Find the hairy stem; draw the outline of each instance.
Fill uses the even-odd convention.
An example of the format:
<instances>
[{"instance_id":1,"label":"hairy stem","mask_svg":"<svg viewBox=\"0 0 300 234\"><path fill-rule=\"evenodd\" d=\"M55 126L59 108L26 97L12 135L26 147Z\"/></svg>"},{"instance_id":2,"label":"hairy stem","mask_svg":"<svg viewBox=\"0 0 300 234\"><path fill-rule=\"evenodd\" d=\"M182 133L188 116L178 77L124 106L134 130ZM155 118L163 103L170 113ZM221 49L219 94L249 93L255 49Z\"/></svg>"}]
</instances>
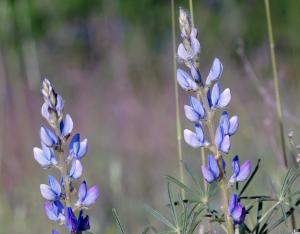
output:
<instances>
[{"instance_id":1,"label":"hairy stem","mask_svg":"<svg viewBox=\"0 0 300 234\"><path fill-rule=\"evenodd\" d=\"M182 134L180 116L179 107L179 103L178 86L176 76L177 69L176 54L176 46L175 25L175 7L174 0L171 0L171 7L172 27L172 41L173 61L173 71L174 83L175 95L176 115L176 125L177 139L178 155L178 159L180 175L180 179L183 184L184 182L183 165L181 161L183 160L182 149ZM183 189L181 190L183 199L185 198L185 192Z\"/></svg>"},{"instance_id":2,"label":"hairy stem","mask_svg":"<svg viewBox=\"0 0 300 234\"><path fill-rule=\"evenodd\" d=\"M265 6L267 22L268 31L269 43L272 66L273 79L274 83L276 100L276 105L277 115L279 123L280 136L282 149L282 152L284 163L285 168L288 168L288 161L287 157L285 140L284 133L284 127L282 114L281 99L280 95L278 79L277 66L274 47L273 31L272 26L270 7L269 0L265 0ZM296 227L296 225L294 213L292 213L291 218L291 222L293 231Z\"/></svg>"}]
</instances>

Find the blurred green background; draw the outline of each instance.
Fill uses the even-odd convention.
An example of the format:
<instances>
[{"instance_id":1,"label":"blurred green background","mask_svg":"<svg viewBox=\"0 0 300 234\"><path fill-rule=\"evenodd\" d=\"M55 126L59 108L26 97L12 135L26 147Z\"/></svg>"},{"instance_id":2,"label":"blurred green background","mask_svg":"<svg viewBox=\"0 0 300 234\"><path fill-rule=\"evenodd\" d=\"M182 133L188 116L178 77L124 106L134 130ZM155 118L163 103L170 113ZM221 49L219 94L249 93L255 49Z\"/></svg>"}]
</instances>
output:
<instances>
[{"instance_id":1,"label":"blurred green background","mask_svg":"<svg viewBox=\"0 0 300 234\"><path fill-rule=\"evenodd\" d=\"M0 199L0 233L49 233L52 227L43 212L43 200L39 192L39 184L45 183L47 175L33 159L32 147L39 145L38 128L45 123L40 114L42 100L40 92L41 78L46 77L52 81L65 100L65 109L73 118L76 130L89 140L89 154L84 160L84 172L89 184L97 184L101 190L101 197L90 212L93 233L116 233L110 209L115 206L130 233L140 233L148 223L155 223L144 211L143 204L147 203L158 209L164 210L166 202L165 174L178 175L175 120L174 87L172 69L172 49L170 1L164 0L0 0ZM262 158L262 169L249 190L250 195L259 191L272 192L271 177L275 186L284 171L281 159L271 71L264 4L262 0L194 0L195 25L199 30L199 38L202 45L201 64L203 78L208 73L211 62L216 55L224 64L222 86L232 89L231 114L237 113L240 117L240 130L233 140L233 153L239 154L242 160ZM286 136L289 130L293 130L300 143L300 107L298 103L300 96L300 29L300 0L281 1L270 0L276 45L280 85L283 101ZM183 143L184 159L200 172L200 152L189 148ZM180 106L187 102L187 95L180 90ZM188 1L176 0L176 10L180 5L188 9ZM192 128L191 124L181 115L183 128ZM180 39L177 25L177 44Z\"/></svg>"}]
</instances>

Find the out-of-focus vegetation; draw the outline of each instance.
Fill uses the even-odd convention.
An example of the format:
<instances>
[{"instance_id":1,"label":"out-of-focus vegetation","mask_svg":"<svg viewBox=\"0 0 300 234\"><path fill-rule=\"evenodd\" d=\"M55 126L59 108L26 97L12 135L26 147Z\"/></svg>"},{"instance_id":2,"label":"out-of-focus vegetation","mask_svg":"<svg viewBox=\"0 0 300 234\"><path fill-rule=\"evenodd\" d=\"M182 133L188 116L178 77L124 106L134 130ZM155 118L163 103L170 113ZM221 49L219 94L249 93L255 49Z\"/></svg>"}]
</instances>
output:
<instances>
[{"instance_id":1,"label":"out-of-focus vegetation","mask_svg":"<svg viewBox=\"0 0 300 234\"><path fill-rule=\"evenodd\" d=\"M39 193L39 184L45 183L46 177L33 159L32 148L38 141L38 127L42 121L39 108L42 102L39 91L41 78L47 76L66 99L66 106L82 135L90 141L90 153L85 160L89 181L101 188L100 202L92 211L93 233L116 233L112 219L111 208L116 206L130 233L139 233L149 221L142 204L147 203L158 209L165 207L164 175L169 174L176 176L178 172L176 150L175 111L172 70L170 1L164 0L97 0L1 0L0 5L0 179L0 233L49 233L51 226L43 212L42 198ZM202 47L201 61L202 75L206 74L214 57L218 55L224 64L224 82L234 90L232 111L240 116L241 127L237 137L233 138L233 146L241 158L262 158L262 166L266 172L260 172L261 183L251 189L261 190L276 187L280 175L284 174L283 169L270 170L280 163L280 148L274 107L272 102L274 95L272 84L264 5L262 0L194 0L195 23L199 31L199 37ZM286 130L293 130L300 141L299 75L300 71L300 4L298 0L282 1L270 0L271 6L281 89L285 116ZM200 155L184 145L184 158L200 172ZM188 1L176 0L176 6L188 7ZM245 57L255 72L256 77L246 68ZM180 91L180 106L188 100ZM238 49L244 56L244 61L238 53ZM189 123L182 117L185 127ZM270 172L273 183L268 176Z\"/></svg>"}]
</instances>

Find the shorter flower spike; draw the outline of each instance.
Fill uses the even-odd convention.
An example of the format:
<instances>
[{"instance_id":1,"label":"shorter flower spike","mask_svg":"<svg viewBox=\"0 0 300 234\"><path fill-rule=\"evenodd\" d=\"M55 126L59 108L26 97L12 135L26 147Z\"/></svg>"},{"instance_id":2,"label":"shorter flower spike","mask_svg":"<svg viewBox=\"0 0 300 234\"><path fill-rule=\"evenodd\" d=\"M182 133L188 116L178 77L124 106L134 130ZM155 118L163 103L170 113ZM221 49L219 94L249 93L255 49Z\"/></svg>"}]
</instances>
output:
<instances>
[{"instance_id":1,"label":"shorter flower spike","mask_svg":"<svg viewBox=\"0 0 300 234\"><path fill-rule=\"evenodd\" d=\"M238 196L237 194L233 194L230 199L228 209L228 213L232 218L235 224L241 224L243 223L245 219L246 213L245 207L240 203L238 201Z\"/></svg>"},{"instance_id":2,"label":"shorter flower spike","mask_svg":"<svg viewBox=\"0 0 300 234\"><path fill-rule=\"evenodd\" d=\"M87 185L86 181L83 181L79 188L78 193L78 200L76 204L78 206L82 206L87 207L94 203L97 199L99 195L99 190L97 186L94 186L89 189L87 189Z\"/></svg>"},{"instance_id":3,"label":"shorter flower spike","mask_svg":"<svg viewBox=\"0 0 300 234\"><path fill-rule=\"evenodd\" d=\"M208 146L209 144L205 139L201 124L196 123L198 124L195 124L195 132L190 131L192 130L186 129L184 131L184 136L185 142L189 145L194 148L198 148L204 146Z\"/></svg>"},{"instance_id":4,"label":"shorter flower spike","mask_svg":"<svg viewBox=\"0 0 300 234\"><path fill-rule=\"evenodd\" d=\"M198 90L198 86L196 82L193 79L188 73L181 69L177 69L177 80L179 84L184 90L189 91L196 91Z\"/></svg>"},{"instance_id":5,"label":"shorter flower spike","mask_svg":"<svg viewBox=\"0 0 300 234\"><path fill-rule=\"evenodd\" d=\"M214 181L218 180L220 175L220 171L218 166L218 162L217 161L213 156L209 155L208 158L208 162L207 166L202 165L202 168L201 166L203 176L208 183L212 183Z\"/></svg>"},{"instance_id":6,"label":"shorter flower spike","mask_svg":"<svg viewBox=\"0 0 300 234\"><path fill-rule=\"evenodd\" d=\"M81 209L79 213L78 220L76 217L71 207L68 207L67 210L66 221L66 225L70 233L80 233L83 231L90 230L89 217L88 215L84 217L83 216L83 212Z\"/></svg>"},{"instance_id":7,"label":"shorter flower spike","mask_svg":"<svg viewBox=\"0 0 300 234\"><path fill-rule=\"evenodd\" d=\"M247 179L250 175L252 168L252 163L250 160L246 160L241 167L239 163L239 158L237 154L233 159L232 162L232 171L233 175L231 177L229 181L231 183L237 182L241 182L247 180Z\"/></svg>"},{"instance_id":8,"label":"shorter flower spike","mask_svg":"<svg viewBox=\"0 0 300 234\"><path fill-rule=\"evenodd\" d=\"M211 108L220 109L221 109L227 106L229 103L231 99L231 95L230 90L229 88L225 89L221 94L220 86L219 83L215 83L211 90L209 90L207 95L208 97L208 101Z\"/></svg>"},{"instance_id":9,"label":"shorter flower spike","mask_svg":"<svg viewBox=\"0 0 300 234\"><path fill-rule=\"evenodd\" d=\"M59 198L61 194L61 187L59 183L53 176L49 175L48 178L48 184L50 185L42 184L40 186L40 190L42 195L46 200L53 201L59 199Z\"/></svg>"},{"instance_id":10,"label":"shorter flower spike","mask_svg":"<svg viewBox=\"0 0 300 234\"><path fill-rule=\"evenodd\" d=\"M45 212L49 220L57 222L62 223L65 221L64 211L64 207L62 204L59 200L55 200L55 201L51 203L47 202L45 202L44 207Z\"/></svg>"},{"instance_id":11,"label":"shorter flower spike","mask_svg":"<svg viewBox=\"0 0 300 234\"><path fill-rule=\"evenodd\" d=\"M206 80L206 86L209 86L212 82L217 81L220 79L223 71L223 66L221 62L218 58L214 58L213 64L212 65L210 69L210 71Z\"/></svg>"}]
</instances>

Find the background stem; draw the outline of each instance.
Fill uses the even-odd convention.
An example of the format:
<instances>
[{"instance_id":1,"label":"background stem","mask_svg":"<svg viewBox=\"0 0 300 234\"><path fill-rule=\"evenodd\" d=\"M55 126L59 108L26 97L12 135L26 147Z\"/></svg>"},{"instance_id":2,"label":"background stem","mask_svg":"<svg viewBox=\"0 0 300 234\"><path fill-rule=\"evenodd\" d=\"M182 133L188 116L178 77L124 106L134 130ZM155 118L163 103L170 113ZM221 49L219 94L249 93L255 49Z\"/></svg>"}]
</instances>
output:
<instances>
[{"instance_id":1,"label":"background stem","mask_svg":"<svg viewBox=\"0 0 300 234\"><path fill-rule=\"evenodd\" d=\"M176 47L175 26L175 7L174 0L171 0L171 6L172 26L172 40L173 60L173 71L174 83L175 95L176 115L176 125L177 139L178 155L178 159L180 175L180 180L183 184L184 182L183 166L182 162L183 158L182 153L182 134L180 116L179 107L179 103L178 86L176 76L177 70L176 51ZM185 192L183 189L181 190L183 199L185 198Z\"/></svg>"},{"instance_id":2,"label":"background stem","mask_svg":"<svg viewBox=\"0 0 300 234\"><path fill-rule=\"evenodd\" d=\"M285 168L287 169L288 167L288 161L286 151L285 139L284 128L282 113L281 100L278 81L278 77L276 60L274 47L274 43L272 25L270 7L269 0L265 0L265 6L267 22L268 32L270 51L271 58L272 64L272 69L274 85L275 89L276 101L276 105L277 115L279 123L280 137L282 149L282 154ZM293 212L291 215L291 221L292 229L294 230L296 226L295 217ZM289 199L291 203L291 198L289 198Z\"/></svg>"}]
</instances>

